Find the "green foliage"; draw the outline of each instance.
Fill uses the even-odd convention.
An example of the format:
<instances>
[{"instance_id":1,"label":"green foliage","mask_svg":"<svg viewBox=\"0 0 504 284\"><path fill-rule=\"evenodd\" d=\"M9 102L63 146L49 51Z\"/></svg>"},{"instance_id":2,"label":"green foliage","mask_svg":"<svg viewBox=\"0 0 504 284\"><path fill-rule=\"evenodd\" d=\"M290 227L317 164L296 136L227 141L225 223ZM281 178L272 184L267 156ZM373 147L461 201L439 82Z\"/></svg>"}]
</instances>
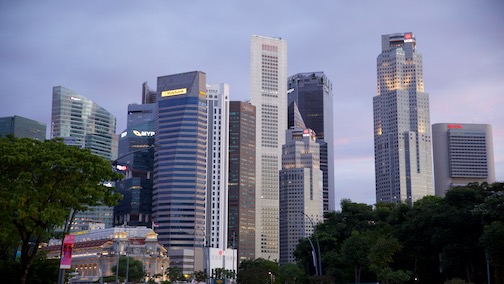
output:
<instances>
[{"instance_id":1,"label":"green foliage","mask_svg":"<svg viewBox=\"0 0 504 284\"><path fill-rule=\"evenodd\" d=\"M206 272L202 271L196 271L194 274L195 281L198 282L205 282L208 276L207 276Z\"/></svg>"},{"instance_id":2,"label":"green foliage","mask_svg":"<svg viewBox=\"0 0 504 284\"><path fill-rule=\"evenodd\" d=\"M131 257L120 256L119 260L119 264L118 275L122 282L126 279L126 273L128 276L128 281L133 282L139 282L143 279L144 275L143 264L142 262ZM115 264L112 268L112 271L116 271L117 267Z\"/></svg>"},{"instance_id":3,"label":"green foliage","mask_svg":"<svg viewBox=\"0 0 504 284\"><path fill-rule=\"evenodd\" d=\"M181 268L177 267L170 267L166 269L166 273L169 278L170 282L171 281L185 280L185 277L182 272Z\"/></svg>"},{"instance_id":4,"label":"green foliage","mask_svg":"<svg viewBox=\"0 0 504 284\"><path fill-rule=\"evenodd\" d=\"M279 282L285 284L290 284L301 283L306 278L304 274L304 271L296 264L290 263L286 263L288 264L284 264L279 267Z\"/></svg>"},{"instance_id":5,"label":"green foliage","mask_svg":"<svg viewBox=\"0 0 504 284\"><path fill-rule=\"evenodd\" d=\"M97 204L114 205L119 198L114 189L101 185L102 181L119 179L120 175L113 172L110 162L91 154L88 150L80 149L76 147L64 145L61 140L47 140L43 142L26 138L0 138L0 209L0 255L9 252L19 244L21 249L19 283L25 283L28 271L38 251L39 244L55 235L55 230L62 227L69 217L72 211L82 211Z\"/></svg>"},{"instance_id":6,"label":"green foliage","mask_svg":"<svg viewBox=\"0 0 504 284\"><path fill-rule=\"evenodd\" d=\"M241 262L238 271L238 283L243 284L251 284L266 283L270 283L272 278L275 279L278 275L278 264L275 262L267 260L260 258L253 260L245 260Z\"/></svg>"}]
</instances>

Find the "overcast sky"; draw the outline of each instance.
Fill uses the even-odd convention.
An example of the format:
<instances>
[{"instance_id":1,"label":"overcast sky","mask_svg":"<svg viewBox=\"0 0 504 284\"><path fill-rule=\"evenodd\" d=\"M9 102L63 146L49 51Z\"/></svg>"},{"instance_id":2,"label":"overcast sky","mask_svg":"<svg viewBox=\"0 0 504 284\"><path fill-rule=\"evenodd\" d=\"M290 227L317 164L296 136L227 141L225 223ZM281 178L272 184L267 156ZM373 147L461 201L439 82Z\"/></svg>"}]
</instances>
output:
<instances>
[{"instance_id":1,"label":"overcast sky","mask_svg":"<svg viewBox=\"0 0 504 284\"><path fill-rule=\"evenodd\" d=\"M381 34L414 32L417 42L417 50L423 54L425 90L430 94L431 124L447 122L464 123L488 123L492 125L497 179L504 182L504 0L386 1L298 1L294 0L246 1L218 1L165 0L159 1L90 0L86 1L0 1L0 117L18 115L46 123L50 133L52 87L60 85L75 91L99 104L117 117L117 133L125 129L128 103L141 103L141 84L146 80L154 90L158 76L197 70L207 73L207 83L230 83L231 100L249 100L249 47L251 34L287 39L289 76L301 72L324 71L333 84L334 104L336 199L348 198L356 202L375 204L373 141L372 99L376 94L376 58L381 51Z\"/></svg>"}]
</instances>

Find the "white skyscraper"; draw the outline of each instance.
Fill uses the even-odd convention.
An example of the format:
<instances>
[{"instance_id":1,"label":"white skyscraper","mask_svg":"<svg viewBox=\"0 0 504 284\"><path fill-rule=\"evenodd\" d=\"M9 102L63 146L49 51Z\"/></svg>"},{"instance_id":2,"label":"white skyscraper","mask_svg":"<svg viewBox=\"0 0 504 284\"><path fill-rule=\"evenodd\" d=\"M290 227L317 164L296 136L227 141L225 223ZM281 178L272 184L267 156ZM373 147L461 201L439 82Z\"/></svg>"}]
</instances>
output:
<instances>
[{"instance_id":1,"label":"white skyscraper","mask_svg":"<svg viewBox=\"0 0 504 284\"><path fill-rule=\"evenodd\" d=\"M227 249L227 237L228 211L227 207L228 201L228 155L229 149L228 145L229 121L229 84L209 84L207 88L208 122L208 139L207 162L207 203L206 208L207 243L209 247Z\"/></svg>"},{"instance_id":2,"label":"white skyscraper","mask_svg":"<svg viewBox=\"0 0 504 284\"><path fill-rule=\"evenodd\" d=\"M256 258L262 257L266 259L279 260L279 171L281 167L281 148L285 141L285 131L287 127L287 42L280 38L273 38L258 36L252 36L250 54L250 87L251 103L256 106L257 119L256 124L256 228Z\"/></svg>"},{"instance_id":3,"label":"white skyscraper","mask_svg":"<svg viewBox=\"0 0 504 284\"><path fill-rule=\"evenodd\" d=\"M307 238L313 234L315 225L323 220L323 173L320 167L320 144L316 142L316 136L314 131L310 129L295 128L287 130L286 135L286 143L283 147L282 162L282 168L280 175L280 264L289 263L294 263L296 260L293 253L300 239Z\"/></svg>"},{"instance_id":4,"label":"white skyscraper","mask_svg":"<svg viewBox=\"0 0 504 284\"><path fill-rule=\"evenodd\" d=\"M437 196L443 197L448 190L455 186L464 186L472 182L482 183L483 182L492 183L496 182L492 132L492 126L488 124L481 124L439 123L432 125L432 134L434 163L435 191Z\"/></svg>"},{"instance_id":5,"label":"white skyscraper","mask_svg":"<svg viewBox=\"0 0 504 284\"><path fill-rule=\"evenodd\" d=\"M377 57L378 95L373 98L375 164L376 202L413 202L425 196L434 194L432 170L430 123L429 112L429 99L428 94L424 92L424 85L422 67L422 55L416 51L416 41L413 33L394 34L382 35L382 53Z\"/></svg>"}]
</instances>

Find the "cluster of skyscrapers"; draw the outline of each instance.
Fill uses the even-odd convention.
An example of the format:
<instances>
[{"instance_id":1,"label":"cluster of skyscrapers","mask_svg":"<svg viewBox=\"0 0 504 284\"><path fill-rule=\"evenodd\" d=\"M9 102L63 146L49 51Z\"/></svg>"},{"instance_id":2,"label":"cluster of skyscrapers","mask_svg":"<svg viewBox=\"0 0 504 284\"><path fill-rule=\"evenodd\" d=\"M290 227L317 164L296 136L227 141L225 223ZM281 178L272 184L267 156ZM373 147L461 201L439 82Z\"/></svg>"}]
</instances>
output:
<instances>
[{"instance_id":1,"label":"cluster of skyscrapers","mask_svg":"<svg viewBox=\"0 0 504 284\"><path fill-rule=\"evenodd\" d=\"M124 179L115 183L116 189L125 197L115 208L99 207L77 216L76 230L86 221L104 222L106 226L152 226L159 235L158 239L168 250L172 265L181 267L185 273L206 269L222 268L235 270L241 260L260 257L285 263L295 261L292 253L300 239L312 234L315 224L323 221L323 214L336 208L334 172L334 132L332 83L323 72L308 72L287 76L287 43L285 39L251 36L250 56L250 101L231 101L231 92L228 83L208 84L205 72L197 71L158 77L156 90L151 90L145 82L142 86L142 104L129 104L127 111L127 128L117 137L115 117L92 101L63 87L53 87L51 137L63 137L68 144L90 149L92 153L113 161L118 170L124 173ZM416 51L416 39L412 33L382 35L382 51L377 60L378 95L373 98L376 202L413 202L427 195L443 195L450 187L471 182L495 182L491 127L483 124L446 123L433 125L431 134L428 94L424 90L421 54ZM7 118L0 118L0 129L7 129ZM26 125L18 116L10 119ZM33 134L41 132L39 124Z\"/></svg>"}]
</instances>

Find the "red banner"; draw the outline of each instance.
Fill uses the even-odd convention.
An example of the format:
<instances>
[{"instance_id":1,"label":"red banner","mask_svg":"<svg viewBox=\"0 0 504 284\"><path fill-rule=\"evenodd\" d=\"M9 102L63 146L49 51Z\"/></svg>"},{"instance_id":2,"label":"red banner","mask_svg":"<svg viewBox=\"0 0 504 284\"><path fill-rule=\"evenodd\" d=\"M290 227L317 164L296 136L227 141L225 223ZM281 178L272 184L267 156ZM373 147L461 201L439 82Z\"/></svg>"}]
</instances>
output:
<instances>
[{"instance_id":1,"label":"red banner","mask_svg":"<svg viewBox=\"0 0 504 284\"><path fill-rule=\"evenodd\" d=\"M73 251L75 235L65 235L65 237L63 243L63 247L61 257L60 265L60 269L70 269L71 267L72 251Z\"/></svg>"}]
</instances>

